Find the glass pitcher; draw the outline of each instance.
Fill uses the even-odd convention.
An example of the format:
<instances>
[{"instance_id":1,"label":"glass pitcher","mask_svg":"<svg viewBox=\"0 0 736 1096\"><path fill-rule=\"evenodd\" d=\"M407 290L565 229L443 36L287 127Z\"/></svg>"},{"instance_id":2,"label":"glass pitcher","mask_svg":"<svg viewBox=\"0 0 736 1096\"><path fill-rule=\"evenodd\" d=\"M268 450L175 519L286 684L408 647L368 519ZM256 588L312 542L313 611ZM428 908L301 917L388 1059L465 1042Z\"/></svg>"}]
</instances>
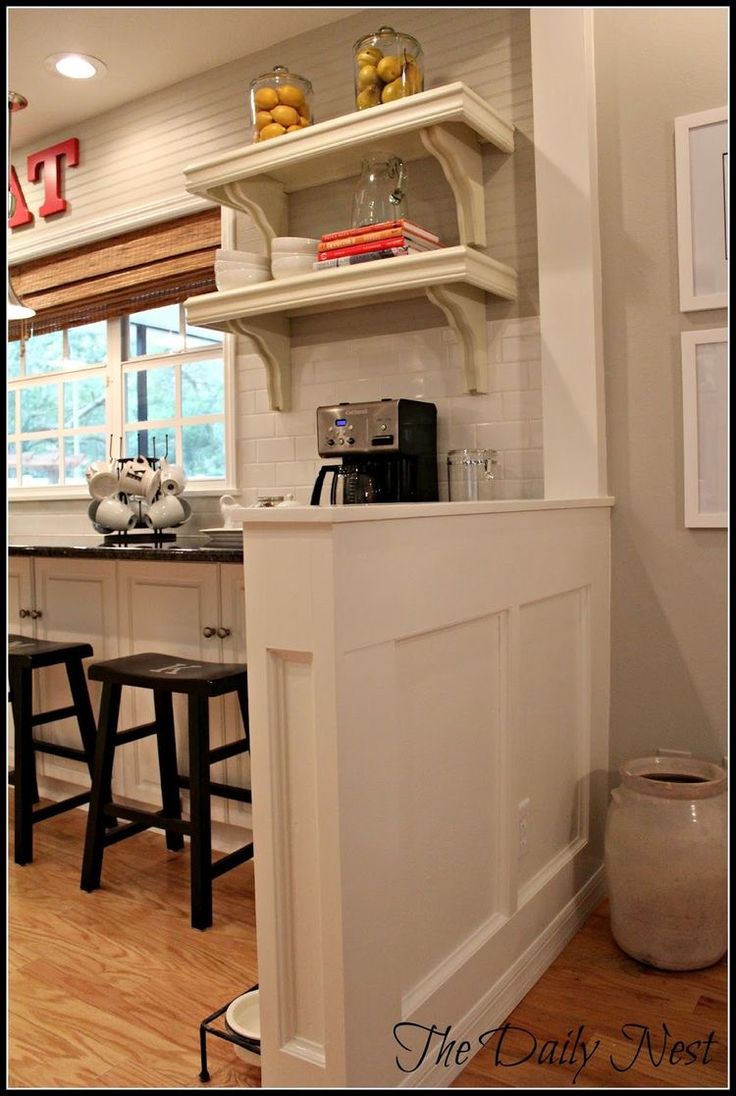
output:
<instances>
[{"instance_id":1,"label":"glass pitcher","mask_svg":"<svg viewBox=\"0 0 736 1096\"><path fill-rule=\"evenodd\" d=\"M461 449L448 452L447 457L448 483L448 501L466 501L489 500L494 497L493 491L497 461L497 451L488 449Z\"/></svg>"},{"instance_id":2,"label":"glass pitcher","mask_svg":"<svg viewBox=\"0 0 736 1096\"><path fill-rule=\"evenodd\" d=\"M408 202L406 193L407 171L405 163L399 158L384 152L376 151L365 158L362 164L361 175L354 193L352 219L352 226L357 227L380 223L408 217Z\"/></svg>"}]
</instances>

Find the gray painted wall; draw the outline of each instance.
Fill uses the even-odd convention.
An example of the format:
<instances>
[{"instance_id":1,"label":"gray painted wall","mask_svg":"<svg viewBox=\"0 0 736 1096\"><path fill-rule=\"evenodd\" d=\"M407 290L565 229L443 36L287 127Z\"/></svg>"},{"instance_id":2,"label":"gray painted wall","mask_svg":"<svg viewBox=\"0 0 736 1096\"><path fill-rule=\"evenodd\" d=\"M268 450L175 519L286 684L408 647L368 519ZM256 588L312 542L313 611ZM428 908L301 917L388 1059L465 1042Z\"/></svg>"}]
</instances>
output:
<instances>
[{"instance_id":1,"label":"gray painted wall","mask_svg":"<svg viewBox=\"0 0 736 1096\"><path fill-rule=\"evenodd\" d=\"M679 311L673 118L726 104L727 16L725 8L595 9L595 23L609 486L617 501L612 516L612 665L611 762L655 753L658 746L690 751L696 756L719 762L726 749L727 685L726 654L727 543L725 530L685 528L683 518L682 396L680 374L680 332L726 326L726 310L683 313Z\"/></svg>"}]
</instances>

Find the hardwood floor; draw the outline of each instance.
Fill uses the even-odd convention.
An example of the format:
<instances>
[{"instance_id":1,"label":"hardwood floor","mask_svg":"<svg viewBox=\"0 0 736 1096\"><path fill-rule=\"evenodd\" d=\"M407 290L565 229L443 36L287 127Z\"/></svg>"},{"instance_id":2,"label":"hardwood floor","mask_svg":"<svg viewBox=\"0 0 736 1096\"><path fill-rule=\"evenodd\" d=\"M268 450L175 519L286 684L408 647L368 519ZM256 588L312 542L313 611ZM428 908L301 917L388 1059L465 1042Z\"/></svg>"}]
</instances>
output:
<instances>
[{"instance_id":1,"label":"hardwood floor","mask_svg":"<svg viewBox=\"0 0 736 1096\"><path fill-rule=\"evenodd\" d=\"M200 1020L258 981L252 861L215 881L214 927L202 933L189 927L188 856L166 852L162 834L152 831L106 850L102 889L88 895L78 888L85 814L74 810L34 827L36 854L33 865L8 868L8 1083L11 1088L123 1088L260 1087L260 1070L239 1060L232 1045L208 1036L209 1086L198 1081ZM726 962L696 973L668 974L646 968L624 955L611 939L605 902L508 1018L508 1034L495 1036L472 1060L451 1087L659 1087L726 1088ZM650 1031L651 1057L645 1046L633 1062L643 1029L623 1025L644 1025ZM671 1035L663 1063L657 1065L665 1024ZM590 1058L583 1068L580 1039L572 1055L578 1028Z\"/></svg>"}]
</instances>

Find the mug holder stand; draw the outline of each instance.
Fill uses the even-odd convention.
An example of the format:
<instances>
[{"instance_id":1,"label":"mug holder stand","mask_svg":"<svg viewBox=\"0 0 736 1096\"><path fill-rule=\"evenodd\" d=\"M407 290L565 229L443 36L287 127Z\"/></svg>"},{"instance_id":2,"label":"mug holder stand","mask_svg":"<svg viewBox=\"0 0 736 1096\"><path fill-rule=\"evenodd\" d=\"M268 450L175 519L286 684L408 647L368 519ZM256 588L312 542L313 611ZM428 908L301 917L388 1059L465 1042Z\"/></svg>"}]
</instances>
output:
<instances>
[{"instance_id":1,"label":"mug holder stand","mask_svg":"<svg viewBox=\"0 0 736 1096\"><path fill-rule=\"evenodd\" d=\"M143 523L138 523L132 530L112 531L103 535L103 546L147 545L158 546L176 541L177 537L176 533L151 528ZM134 458L120 457L114 461L120 469ZM153 469L158 469L161 463L161 458L146 458Z\"/></svg>"}]
</instances>

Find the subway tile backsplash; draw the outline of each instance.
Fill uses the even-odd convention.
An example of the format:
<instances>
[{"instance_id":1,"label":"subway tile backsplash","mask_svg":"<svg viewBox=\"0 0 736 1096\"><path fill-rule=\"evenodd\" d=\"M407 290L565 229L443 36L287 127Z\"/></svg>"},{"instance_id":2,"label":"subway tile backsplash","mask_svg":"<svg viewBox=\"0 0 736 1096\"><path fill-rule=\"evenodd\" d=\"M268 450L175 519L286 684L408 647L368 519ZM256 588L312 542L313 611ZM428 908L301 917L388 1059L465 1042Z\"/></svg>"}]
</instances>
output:
<instances>
[{"instance_id":1,"label":"subway tile backsplash","mask_svg":"<svg viewBox=\"0 0 736 1096\"><path fill-rule=\"evenodd\" d=\"M438 455L441 498L447 498L445 459L449 449L481 446L498 450L497 498L543 498L542 417L539 324L537 317L488 320L488 394L470 395L465 392L460 350L455 334L448 328L440 327L320 343L314 339L295 341L292 351L292 410L275 413L268 408L265 369L259 356L251 351L249 340L238 339L237 370L238 405L237 454L240 497L245 506L255 503L260 494L292 492L300 503L308 503L312 484L322 461L317 452L315 411L318 405L402 397L433 401L438 407Z\"/></svg>"}]
</instances>

